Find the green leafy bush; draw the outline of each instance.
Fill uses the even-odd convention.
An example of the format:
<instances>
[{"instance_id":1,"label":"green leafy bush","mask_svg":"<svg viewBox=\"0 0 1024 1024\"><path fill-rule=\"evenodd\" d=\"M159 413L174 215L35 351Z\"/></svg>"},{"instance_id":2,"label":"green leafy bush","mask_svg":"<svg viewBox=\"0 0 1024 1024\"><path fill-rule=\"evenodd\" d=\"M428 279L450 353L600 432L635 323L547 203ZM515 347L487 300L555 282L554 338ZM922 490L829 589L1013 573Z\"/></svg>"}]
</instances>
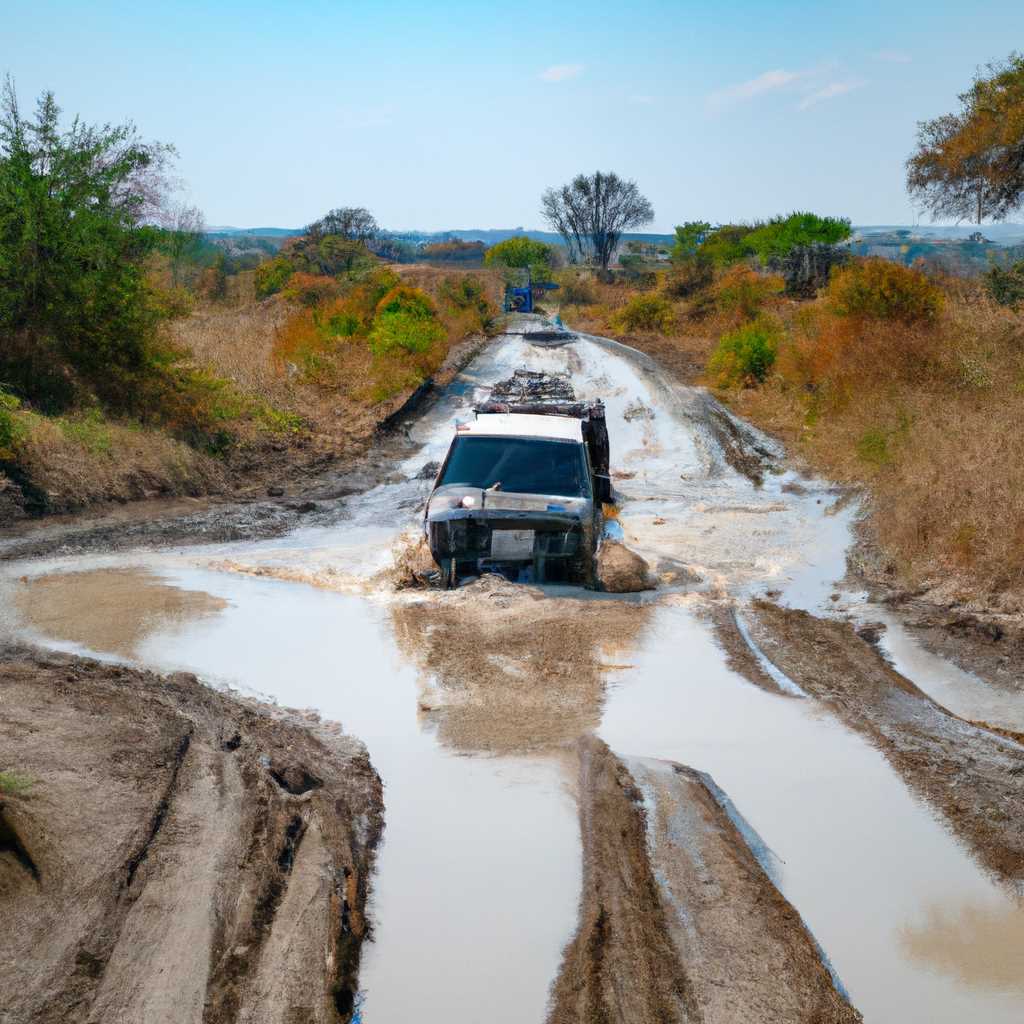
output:
<instances>
[{"instance_id":1,"label":"green leafy bush","mask_svg":"<svg viewBox=\"0 0 1024 1024\"><path fill-rule=\"evenodd\" d=\"M435 343L444 339L445 333L443 326L435 319L418 314L413 311L400 309L379 314L375 320L369 335L370 350L376 355L384 355L400 350L410 353L421 353L426 351Z\"/></svg>"},{"instance_id":2,"label":"green leafy bush","mask_svg":"<svg viewBox=\"0 0 1024 1024\"><path fill-rule=\"evenodd\" d=\"M685 223L675 228L675 239L672 251L672 262L685 262L695 257L711 231L711 223L695 221Z\"/></svg>"},{"instance_id":3,"label":"green leafy bush","mask_svg":"<svg viewBox=\"0 0 1024 1024\"><path fill-rule=\"evenodd\" d=\"M278 256L273 259L265 262L256 268L254 279L256 297L262 299L281 291L288 282L293 273L292 263L285 256Z\"/></svg>"},{"instance_id":4,"label":"green leafy bush","mask_svg":"<svg viewBox=\"0 0 1024 1024\"><path fill-rule=\"evenodd\" d=\"M874 258L857 261L834 272L826 294L833 309L839 316L858 317L896 321L909 325L935 323L943 307L943 296L939 288L921 272L891 261Z\"/></svg>"},{"instance_id":5,"label":"green leafy bush","mask_svg":"<svg viewBox=\"0 0 1024 1024\"><path fill-rule=\"evenodd\" d=\"M553 248L544 242L534 240L526 236L516 236L498 243L487 250L484 260L486 265L524 268L541 266L550 267L553 261Z\"/></svg>"},{"instance_id":6,"label":"green leafy bush","mask_svg":"<svg viewBox=\"0 0 1024 1024\"><path fill-rule=\"evenodd\" d=\"M999 304L1013 308L1024 302L1024 260L1019 260L1009 267L1002 267L994 265L983 275L985 287L991 298Z\"/></svg>"},{"instance_id":7,"label":"green leafy bush","mask_svg":"<svg viewBox=\"0 0 1024 1024\"><path fill-rule=\"evenodd\" d=\"M0 458L13 458L14 449L23 432L21 426L15 415L20 405L19 399L0 388Z\"/></svg>"},{"instance_id":8,"label":"green leafy bush","mask_svg":"<svg viewBox=\"0 0 1024 1024\"><path fill-rule=\"evenodd\" d=\"M422 353L445 337L444 326L437 320L435 307L429 295L420 289L398 284L385 294L377 304L376 313L369 336L370 349L377 356L400 350L410 353Z\"/></svg>"},{"instance_id":9,"label":"green leafy bush","mask_svg":"<svg viewBox=\"0 0 1024 1024\"><path fill-rule=\"evenodd\" d=\"M727 225L719 226L707 235L698 250L716 266L721 267L733 264L751 256L754 252L747 240L753 229L749 224Z\"/></svg>"},{"instance_id":10,"label":"green leafy bush","mask_svg":"<svg viewBox=\"0 0 1024 1024\"><path fill-rule=\"evenodd\" d=\"M776 321L762 317L722 336L709 361L709 368L715 375L719 386L746 386L764 382L776 361L781 330Z\"/></svg>"},{"instance_id":11,"label":"green leafy bush","mask_svg":"<svg viewBox=\"0 0 1024 1024\"><path fill-rule=\"evenodd\" d=\"M665 297L654 294L642 294L634 297L618 312L615 318L616 325L627 332L640 331L668 332L674 324L674 313L672 305Z\"/></svg>"},{"instance_id":12,"label":"green leafy bush","mask_svg":"<svg viewBox=\"0 0 1024 1024\"><path fill-rule=\"evenodd\" d=\"M745 243L766 266L772 259L785 258L795 247L811 245L817 243L834 245L848 238L851 233L851 222L845 218L821 217L809 212L795 212L785 217L777 217L755 228L745 239Z\"/></svg>"},{"instance_id":13,"label":"green leafy bush","mask_svg":"<svg viewBox=\"0 0 1024 1024\"><path fill-rule=\"evenodd\" d=\"M446 277L441 283L438 289L438 296L448 307L461 313L471 314L476 323L483 329L491 322L491 307L487 297L483 282L477 277L468 274L456 277Z\"/></svg>"}]
</instances>

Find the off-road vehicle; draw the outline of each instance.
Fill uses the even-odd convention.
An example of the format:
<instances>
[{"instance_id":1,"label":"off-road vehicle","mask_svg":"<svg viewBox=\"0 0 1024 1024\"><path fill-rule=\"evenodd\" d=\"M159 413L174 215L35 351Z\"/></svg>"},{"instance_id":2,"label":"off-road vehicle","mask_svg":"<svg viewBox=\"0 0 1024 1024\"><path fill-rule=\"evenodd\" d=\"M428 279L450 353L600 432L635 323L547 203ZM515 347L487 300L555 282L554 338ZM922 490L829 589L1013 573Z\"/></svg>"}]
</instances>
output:
<instances>
[{"instance_id":1,"label":"off-road vehicle","mask_svg":"<svg viewBox=\"0 0 1024 1024\"><path fill-rule=\"evenodd\" d=\"M458 424L425 510L424 525L431 551L449 587L465 577L492 571L518 582L573 582L593 585L594 550L601 531L602 504L610 499L609 446L603 403L578 402L567 376L521 370L493 387L487 400L475 406L473 419Z\"/></svg>"}]
</instances>

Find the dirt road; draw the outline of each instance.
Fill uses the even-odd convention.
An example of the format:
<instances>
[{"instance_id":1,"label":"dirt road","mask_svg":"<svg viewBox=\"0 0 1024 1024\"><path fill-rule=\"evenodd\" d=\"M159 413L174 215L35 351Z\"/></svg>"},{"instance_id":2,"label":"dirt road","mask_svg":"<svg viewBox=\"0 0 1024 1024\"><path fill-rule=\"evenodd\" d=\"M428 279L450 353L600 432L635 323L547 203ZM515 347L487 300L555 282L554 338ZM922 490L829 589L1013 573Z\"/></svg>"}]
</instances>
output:
<instances>
[{"instance_id":1,"label":"dirt road","mask_svg":"<svg viewBox=\"0 0 1024 1024\"><path fill-rule=\"evenodd\" d=\"M104 667L18 651L17 700L0 706L14 727L0 769L23 766L43 781L22 810L42 820L80 802L85 822L123 814L109 829L81 828L82 856L119 842L95 861L106 881L62 933L48 978L89 935L107 936L104 956L51 991L13 954L0 969L23 996L9 1024L81 996L96 1020L142 1020L164 998L156 968L165 941L188 953L191 1000L213 1020L333 1019L468 1022L696 1020L1017 1022L1024 1008L1020 889L1024 694L962 673L956 683L961 706L985 709L985 729L941 705L950 685L904 636L888 656L868 626L896 613L845 580L857 505L824 482L799 476L773 441L734 418L704 392L674 384L651 360L612 342L580 336L560 345L516 334L494 340L436 399L382 443L365 469L283 502L95 525L57 524L7 540L0 551L0 628L19 641L108 659ZM568 587L520 587L487 577L450 592L395 588L392 558L414 541L430 473L473 397L520 366L571 373L579 397L606 402L621 539L650 565L658 589L642 594L595 594ZM82 714L59 674L80 672L117 712L150 737L139 743L70 728ZM170 786L177 794L156 841L169 856L147 855L127 900L113 891L131 842ZM115 662L198 676L289 707L314 707L322 721L240 705L179 675L169 684ZM260 740L226 752L218 719L246 722ZM116 798L109 801L74 763L79 741ZM183 768L165 751L185 720L194 731ZM5 877L31 892L16 849L0 853ZM365 913L375 928L355 979L370 863L376 864ZM380 808L375 771L386 786L385 837L374 855ZM270 919L252 912L258 890L273 884ZM99 753L112 747L137 751L116 770ZM369 763L323 721L366 743ZM36 747L52 725L67 748ZM82 899L68 870L60 898ZM25 849L44 848L19 818ZM286 751L291 774L273 781ZM961 940L975 933L986 956Z\"/></svg>"}]
</instances>

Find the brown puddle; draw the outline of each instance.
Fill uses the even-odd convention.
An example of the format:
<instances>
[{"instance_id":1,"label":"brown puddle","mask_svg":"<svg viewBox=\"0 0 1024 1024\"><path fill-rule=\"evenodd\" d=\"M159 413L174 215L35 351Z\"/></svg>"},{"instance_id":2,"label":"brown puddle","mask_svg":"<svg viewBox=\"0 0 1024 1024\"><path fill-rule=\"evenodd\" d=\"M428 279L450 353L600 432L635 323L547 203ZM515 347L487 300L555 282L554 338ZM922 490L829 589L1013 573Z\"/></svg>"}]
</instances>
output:
<instances>
[{"instance_id":1,"label":"brown puddle","mask_svg":"<svg viewBox=\"0 0 1024 1024\"><path fill-rule=\"evenodd\" d=\"M23 581L15 590L15 606L29 627L48 637L81 645L91 650L129 657L137 656L139 646L152 634L178 625L211 617L226 607L227 601L200 591L185 590L166 584L148 572L136 569L116 569L53 574Z\"/></svg>"},{"instance_id":2,"label":"brown puddle","mask_svg":"<svg viewBox=\"0 0 1024 1024\"><path fill-rule=\"evenodd\" d=\"M399 649L421 670L419 712L435 728L441 744L457 751L506 754L551 751L598 727L604 702L606 675L632 654L652 613L645 604L570 596L558 597L491 577L485 577L453 593L431 593L427 599L392 605L391 614Z\"/></svg>"},{"instance_id":3,"label":"brown puddle","mask_svg":"<svg viewBox=\"0 0 1024 1024\"><path fill-rule=\"evenodd\" d=\"M940 905L929 909L925 923L919 927L905 927L900 934L900 944L911 959L957 980L968 987L1007 992L1024 992L1024 917L1017 908L987 908L964 906L956 913Z\"/></svg>"}]
</instances>

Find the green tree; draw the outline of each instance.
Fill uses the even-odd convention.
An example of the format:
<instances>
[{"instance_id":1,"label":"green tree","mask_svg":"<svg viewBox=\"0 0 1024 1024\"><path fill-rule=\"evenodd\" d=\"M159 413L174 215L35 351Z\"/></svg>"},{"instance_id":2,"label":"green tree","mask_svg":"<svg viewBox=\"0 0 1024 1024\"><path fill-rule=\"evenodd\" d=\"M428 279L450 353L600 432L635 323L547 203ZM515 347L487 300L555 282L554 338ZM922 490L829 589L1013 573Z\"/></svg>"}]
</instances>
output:
<instances>
[{"instance_id":1,"label":"green tree","mask_svg":"<svg viewBox=\"0 0 1024 1024\"><path fill-rule=\"evenodd\" d=\"M694 221L685 223L675 228L675 240L672 251L672 262L680 263L695 257L711 230L711 224L707 222Z\"/></svg>"},{"instance_id":2,"label":"green tree","mask_svg":"<svg viewBox=\"0 0 1024 1024\"><path fill-rule=\"evenodd\" d=\"M143 264L155 245L156 233L142 222L154 215L166 191L166 171L173 149L141 140L132 124L91 126L76 118L66 129L61 126L60 111L51 92L41 95L33 117L22 116L12 81L7 78L0 101L0 377L19 395L44 407L65 407L83 387L111 404L127 407L142 398L134 383L168 357L157 349L154 331L158 313L145 280Z\"/></svg>"},{"instance_id":3,"label":"green tree","mask_svg":"<svg viewBox=\"0 0 1024 1024\"><path fill-rule=\"evenodd\" d=\"M490 266L501 266L517 268L530 268L540 266L551 267L553 263L553 247L543 242L534 240L526 236L514 236L496 244L487 250L483 261Z\"/></svg>"},{"instance_id":4,"label":"green tree","mask_svg":"<svg viewBox=\"0 0 1024 1024\"><path fill-rule=\"evenodd\" d=\"M820 244L835 245L850 237L852 224L847 218L822 217L809 212L795 212L787 216L775 218L753 229L743 241L766 266L774 259L781 259L798 247Z\"/></svg>"}]
</instances>

